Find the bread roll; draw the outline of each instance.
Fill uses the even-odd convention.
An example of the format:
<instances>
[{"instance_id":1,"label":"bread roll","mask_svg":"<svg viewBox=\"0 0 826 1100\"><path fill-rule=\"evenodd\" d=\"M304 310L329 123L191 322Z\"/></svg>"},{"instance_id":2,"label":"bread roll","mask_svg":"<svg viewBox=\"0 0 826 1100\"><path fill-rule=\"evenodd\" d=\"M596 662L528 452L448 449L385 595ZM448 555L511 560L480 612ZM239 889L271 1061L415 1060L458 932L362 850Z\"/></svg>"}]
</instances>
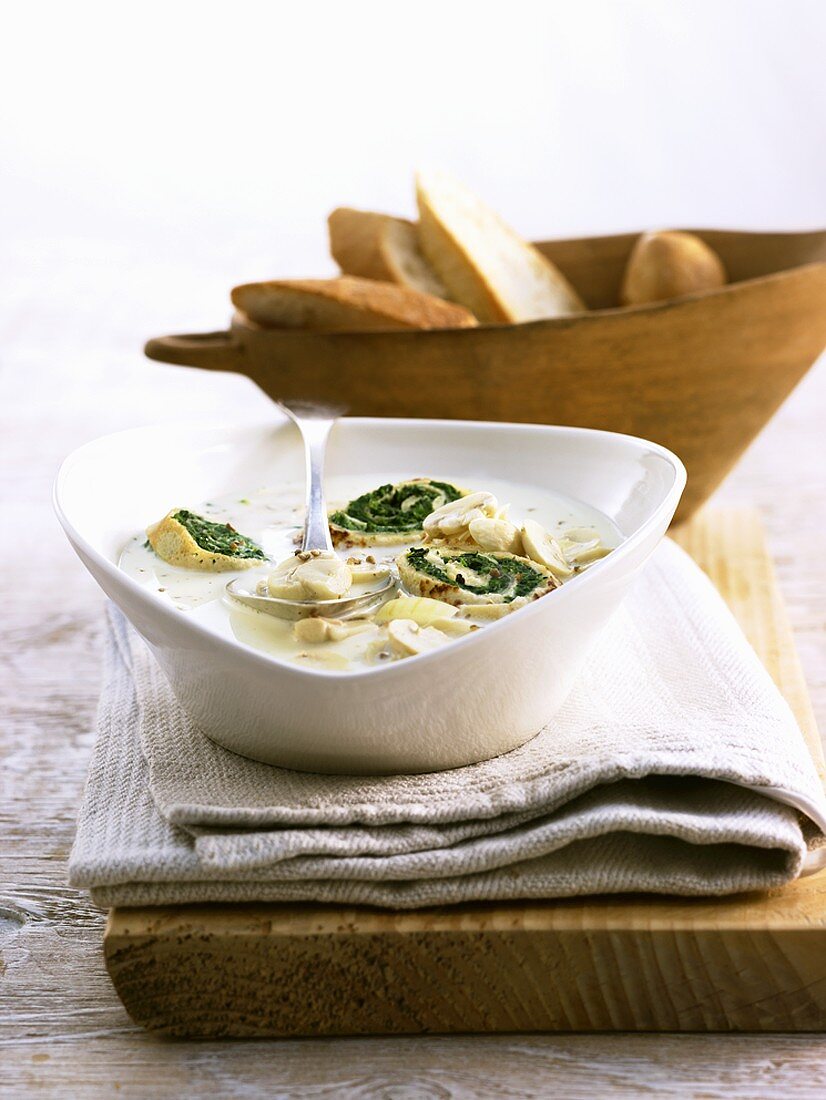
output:
<instances>
[{"instance_id":1,"label":"bread roll","mask_svg":"<svg viewBox=\"0 0 826 1100\"><path fill-rule=\"evenodd\" d=\"M580 312L586 308L580 297L558 269L532 245L525 241L479 199L457 182L442 173L420 173L417 178L417 198L419 210L419 239L422 251L446 286L452 299L467 307L481 322L520 322Z\"/></svg>"},{"instance_id":2,"label":"bread roll","mask_svg":"<svg viewBox=\"0 0 826 1100\"><path fill-rule=\"evenodd\" d=\"M635 244L627 263L621 290L621 302L625 305L636 305L674 298L689 294L718 288L727 282L727 275L723 264L716 252L695 235L678 231L663 231L643 234Z\"/></svg>"},{"instance_id":3,"label":"bread roll","mask_svg":"<svg viewBox=\"0 0 826 1100\"><path fill-rule=\"evenodd\" d=\"M265 327L288 327L324 331L365 331L470 327L476 323L472 315L462 307L429 295L388 283L349 276L326 280L280 280L247 284L234 288L231 294L233 304L253 322Z\"/></svg>"}]
</instances>

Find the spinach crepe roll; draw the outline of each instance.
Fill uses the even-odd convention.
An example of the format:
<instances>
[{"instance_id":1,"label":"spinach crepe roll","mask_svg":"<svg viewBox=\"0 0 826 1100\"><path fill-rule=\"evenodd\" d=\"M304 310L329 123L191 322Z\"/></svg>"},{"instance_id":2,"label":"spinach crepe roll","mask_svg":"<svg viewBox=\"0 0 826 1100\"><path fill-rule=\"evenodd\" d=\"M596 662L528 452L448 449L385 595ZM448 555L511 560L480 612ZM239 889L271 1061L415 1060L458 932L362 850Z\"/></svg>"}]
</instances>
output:
<instances>
[{"instance_id":1,"label":"spinach crepe roll","mask_svg":"<svg viewBox=\"0 0 826 1100\"><path fill-rule=\"evenodd\" d=\"M147 541L158 556L174 566L205 571L218 572L251 568L267 560L267 555L253 540L238 532L231 524L216 522L185 509L173 509L161 520L147 528Z\"/></svg>"},{"instance_id":2,"label":"spinach crepe roll","mask_svg":"<svg viewBox=\"0 0 826 1100\"><path fill-rule=\"evenodd\" d=\"M350 501L344 508L332 512L329 517L331 535L334 545L351 546L379 545L413 541L423 537L423 523L427 516L444 505L466 495L466 491L448 483L425 478L417 478L393 484L385 484Z\"/></svg>"},{"instance_id":3,"label":"spinach crepe roll","mask_svg":"<svg viewBox=\"0 0 826 1100\"><path fill-rule=\"evenodd\" d=\"M547 594L559 586L559 582L547 568L526 558L504 552L489 552L422 546L407 550L396 559L401 581L409 593L440 599L454 606L475 605L496 606L498 612L505 613Z\"/></svg>"}]
</instances>

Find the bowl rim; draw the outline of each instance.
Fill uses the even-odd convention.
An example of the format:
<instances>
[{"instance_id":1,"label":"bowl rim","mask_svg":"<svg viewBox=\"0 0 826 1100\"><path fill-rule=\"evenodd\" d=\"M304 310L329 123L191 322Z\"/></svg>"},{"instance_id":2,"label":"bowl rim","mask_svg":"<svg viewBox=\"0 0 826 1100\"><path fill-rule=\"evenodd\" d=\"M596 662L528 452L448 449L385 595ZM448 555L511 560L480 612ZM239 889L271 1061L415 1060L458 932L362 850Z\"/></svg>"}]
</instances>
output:
<instances>
[{"instance_id":1,"label":"bowl rim","mask_svg":"<svg viewBox=\"0 0 826 1100\"><path fill-rule=\"evenodd\" d=\"M275 408L267 417L258 416L230 422L213 420L172 421L133 427L95 437L71 451L60 464L52 488L52 504L58 520L73 547L91 560L99 570L129 591L159 618L193 632L228 653L239 655L263 668L274 669L308 683L322 679L352 684L369 677L384 676L440 659L444 656L442 649L411 656L401 661L350 671L306 668L275 657L238 640L222 636L206 624L181 616L179 611L160 602L147 590L91 544L69 519L63 501L64 487L74 465L90 451L118 439L161 431L231 432L241 429L270 428L281 422L287 424L287 418ZM662 445L632 435L604 430L562 425L527 424L495 421L376 417L345 417L361 426L395 424L406 427L424 426L471 432L478 428L572 435L609 437L642 447L657 454L672 466L674 479L664 498L648 518L611 553L553 591L554 599L550 605L540 598L517 610L523 622L527 615L536 615L542 607L558 606L560 598L570 601L583 587L624 561L666 514L673 515L686 484L687 471L678 456ZM478 645L492 628L504 637L515 616L506 616L491 622L487 628L449 641L451 647Z\"/></svg>"}]
</instances>

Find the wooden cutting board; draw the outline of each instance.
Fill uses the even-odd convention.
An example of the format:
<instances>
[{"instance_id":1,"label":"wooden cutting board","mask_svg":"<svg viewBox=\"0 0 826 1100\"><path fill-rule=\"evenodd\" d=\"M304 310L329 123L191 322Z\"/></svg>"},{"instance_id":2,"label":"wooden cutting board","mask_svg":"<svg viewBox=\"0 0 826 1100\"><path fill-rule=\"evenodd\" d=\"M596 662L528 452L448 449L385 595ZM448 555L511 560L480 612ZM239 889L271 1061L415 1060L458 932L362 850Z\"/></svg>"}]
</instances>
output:
<instances>
[{"instance_id":1,"label":"wooden cutting board","mask_svg":"<svg viewBox=\"0 0 826 1100\"><path fill-rule=\"evenodd\" d=\"M130 1016L145 1027L180 1036L260 1036L589 1030L682 1031L802 1031L826 1029L826 875L815 875L776 892L718 900L642 897L467 905L407 912L311 905L212 905L112 910L103 943L108 971ZM822 779L826 776L822 747L758 517L752 511L703 511L674 535L713 579L797 716Z\"/></svg>"}]
</instances>

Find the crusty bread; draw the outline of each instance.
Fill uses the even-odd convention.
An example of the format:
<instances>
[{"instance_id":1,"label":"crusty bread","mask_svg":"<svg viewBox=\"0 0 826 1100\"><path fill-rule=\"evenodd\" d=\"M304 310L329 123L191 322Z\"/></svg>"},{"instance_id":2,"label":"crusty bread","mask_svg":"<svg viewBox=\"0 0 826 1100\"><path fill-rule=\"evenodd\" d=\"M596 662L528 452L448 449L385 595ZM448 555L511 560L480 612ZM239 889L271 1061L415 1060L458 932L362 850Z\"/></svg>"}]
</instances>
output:
<instances>
[{"instance_id":1,"label":"crusty bread","mask_svg":"<svg viewBox=\"0 0 826 1100\"><path fill-rule=\"evenodd\" d=\"M328 216L328 228L331 254L344 274L388 282L396 282L380 246L381 231L389 215L339 206Z\"/></svg>"},{"instance_id":2,"label":"crusty bread","mask_svg":"<svg viewBox=\"0 0 826 1100\"><path fill-rule=\"evenodd\" d=\"M406 220L383 214L342 207L333 211L328 218L328 224L331 254L345 274L391 282L441 298L449 298L447 289L425 259L419 248L417 231L414 224Z\"/></svg>"},{"instance_id":3,"label":"crusty bread","mask_svg":"<svg viewBox=\"0 0 826 1100\"><path fill-rule=\"evenodd\" d=\"M696 292L718 288L727 282L727 272L718 254L696 235L678 231L663 231L642 234L635 244L627 263L621 290L621 302L627 306L669 299Z\"/></svg>"},{"instance_id":4,"label":"crusty bread","mask_svg":"<svg viewBox=\"0 0 826 1100\"><path fill-rule=\"evenodd\" d=\"M477 322L465 308L435 297L389 283L348 276L326 280L280 280L247 284L234 288L231 295L233 304L252 321L265 327L283 327L304 328L319 331L365 331L470 327Z\"/></svg>"},{"instance_id":5,"label":"crusty bread","mask_svg":"<svg viewBox=\"0 0 826 1100\"><path fill-rule=\"evenodd\" d=\"M417 198L419 210L419 241L423 253L447 287L452 299L467 307L482 322L519 322L580 312L587 307L559 270L532 245L525 241L501 220L496 213L460 184L442 173L419 173L417 177Z\"/></svg>"}]
</instances>

